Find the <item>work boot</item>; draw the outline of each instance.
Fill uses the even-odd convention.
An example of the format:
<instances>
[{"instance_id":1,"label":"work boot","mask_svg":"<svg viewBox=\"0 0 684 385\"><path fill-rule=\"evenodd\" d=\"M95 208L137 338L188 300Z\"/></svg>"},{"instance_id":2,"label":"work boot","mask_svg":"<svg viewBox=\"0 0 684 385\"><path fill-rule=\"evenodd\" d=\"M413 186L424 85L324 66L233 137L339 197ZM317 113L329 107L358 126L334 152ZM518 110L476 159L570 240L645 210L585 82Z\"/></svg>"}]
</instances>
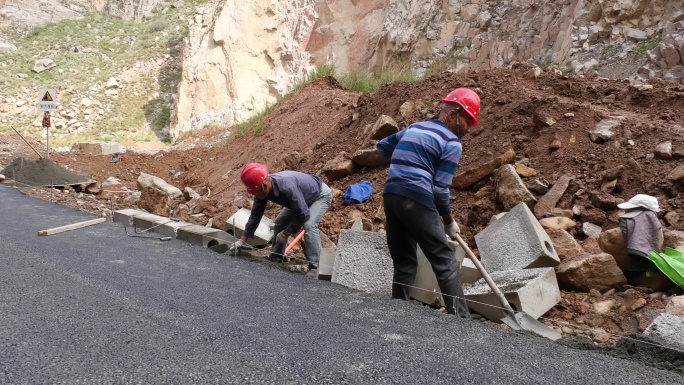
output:
<instances>
[{"instance_id":1,"label":"work boot","mask_svg":"<svg viewBox=\"0 0 684 385\"><path fill-rule=\"evenodd\" d=\"M318 279L318 270L316 269L309 269L306 275L307 277L315 279Z\"/></svg>"},{"instance_id":2,"label":"work boot","mask_svg":"<svg viewBox=\"0 0 684 385\"><path fill-rule=\"evenodd\" d=\"M283 263L284 258L282 255L275 253L270 253L267 257L268 260L275 263Z\"/></svg>"}]
</instances>

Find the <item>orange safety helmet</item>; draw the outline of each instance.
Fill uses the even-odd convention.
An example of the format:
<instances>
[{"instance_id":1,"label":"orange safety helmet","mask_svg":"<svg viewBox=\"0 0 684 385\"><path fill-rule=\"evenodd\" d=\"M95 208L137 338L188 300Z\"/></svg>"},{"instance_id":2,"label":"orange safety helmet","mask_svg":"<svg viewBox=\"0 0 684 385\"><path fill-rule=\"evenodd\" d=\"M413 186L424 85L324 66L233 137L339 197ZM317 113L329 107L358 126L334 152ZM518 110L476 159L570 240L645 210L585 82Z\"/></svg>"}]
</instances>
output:
<instances>
[{"instance_id":1,"label":"orange safety helmet","mask_svg":"<svg viewBox=\"0 0 684 385\"><path fill-rule=\"evenodd\" d=\"M254 194L264 182L268 175L268 169L265 165L257 163L250 163L245 165L241 173L241 179L243 183L246 187L249 194Z\"/></svg>"},{"instance_id":2,"label":"orange safety helmet","mask_svg":"<svg viewBox=\"0 0 684 385\"><path fill-rule=\"evenodd\" d=\"M473 126L478 126L478 116L480 112L480 97L472 90L468 88L457 88L450 92L441 102L444 103L457 103L470 115L474 122Z\"/></svg>"}]
</instances>

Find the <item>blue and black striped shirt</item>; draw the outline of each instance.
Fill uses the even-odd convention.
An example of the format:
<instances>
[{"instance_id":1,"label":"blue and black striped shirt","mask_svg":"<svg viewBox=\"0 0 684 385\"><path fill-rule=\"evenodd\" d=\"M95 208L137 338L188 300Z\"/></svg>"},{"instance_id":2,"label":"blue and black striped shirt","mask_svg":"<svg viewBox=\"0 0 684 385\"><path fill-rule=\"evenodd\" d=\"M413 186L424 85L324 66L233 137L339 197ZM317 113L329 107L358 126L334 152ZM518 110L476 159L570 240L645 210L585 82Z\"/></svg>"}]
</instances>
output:
<instances>
[{"instance_id":1,"label":"blue and black striped shirt","mask_svg":"<svg viewBox=\"0 0 684 385\"><path fill-rule=\"evenodd\" d=\"M377 144L377 150L390 164L388 179L384 188L384 193L403 196L429 208L436 208L440 215L450 215L450 186L462 153L462 145L460 140L440 119L415 123L403 130L384 139Z\"/></svg>"}]
</instances>

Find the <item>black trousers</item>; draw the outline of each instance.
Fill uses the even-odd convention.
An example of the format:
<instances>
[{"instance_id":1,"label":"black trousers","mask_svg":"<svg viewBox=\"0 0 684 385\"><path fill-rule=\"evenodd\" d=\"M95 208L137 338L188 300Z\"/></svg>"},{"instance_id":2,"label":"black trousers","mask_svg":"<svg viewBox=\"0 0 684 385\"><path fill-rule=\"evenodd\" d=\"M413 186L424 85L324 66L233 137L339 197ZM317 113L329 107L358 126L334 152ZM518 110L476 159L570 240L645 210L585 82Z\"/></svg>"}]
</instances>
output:
<instances>
[{"instance_id":1,"label":"black trousers","mask_svg":"<svg viewBox=\"0 0 684 385\"><path fill-rule=\"evenodd\" d=\"M410 287L414 285L417 269L417 245L419 245L430 263L437 279L448 314L453 314L469 319L470 315L465 299L460 279L460 272L454 252L448 246L442 219L436 209L431 209L401 196L386 193L383 197L386 222L387 244L394 264L394 275L392 287L392 297L397 299L410 300Z\"/></svg>"}]
</instances>

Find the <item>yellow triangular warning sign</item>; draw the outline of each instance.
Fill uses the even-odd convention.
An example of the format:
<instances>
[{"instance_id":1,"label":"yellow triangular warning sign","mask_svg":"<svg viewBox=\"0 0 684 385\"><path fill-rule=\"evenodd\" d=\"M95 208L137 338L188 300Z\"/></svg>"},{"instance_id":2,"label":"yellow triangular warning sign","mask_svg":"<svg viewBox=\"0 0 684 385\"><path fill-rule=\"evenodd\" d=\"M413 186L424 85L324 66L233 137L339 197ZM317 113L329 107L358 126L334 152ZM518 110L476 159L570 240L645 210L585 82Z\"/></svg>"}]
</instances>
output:
<instances>
[{"instance_id":1,"label":"yellow triangular warning sign","mask_svg":"<svg viewBox=\"0 0 684 385\"><path fill-rule=\"evenodd\" d=\"M42 101L45 101L49 102L53 101L53 99L49 92L50 91L46 91L45 95L43 96Z\"/></svg>"}]
</instances>

